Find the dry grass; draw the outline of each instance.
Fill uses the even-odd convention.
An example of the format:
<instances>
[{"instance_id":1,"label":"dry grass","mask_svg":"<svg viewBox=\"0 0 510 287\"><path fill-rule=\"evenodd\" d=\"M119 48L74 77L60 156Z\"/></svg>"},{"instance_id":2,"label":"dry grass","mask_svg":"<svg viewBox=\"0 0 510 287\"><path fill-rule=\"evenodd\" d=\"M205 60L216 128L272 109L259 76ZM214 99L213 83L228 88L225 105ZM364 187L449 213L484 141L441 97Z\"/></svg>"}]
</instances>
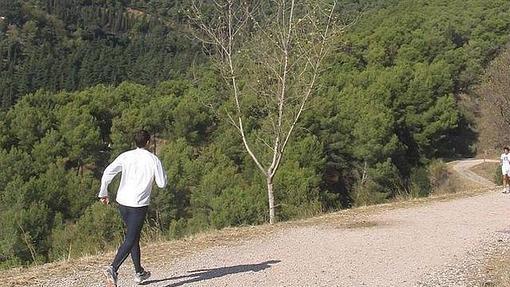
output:
<instances>
[{"instance_id":1,"label":"dry grass","mask_svg":"<svg viewBox=\"0 0 510 287\"><path fill-rule=\"evenodd\" d=\"M499 163L490 162L486 162L478 165L472 168L471 170L481 176L495 183L496 184L502 184L499 182L495 182L495 173L498 169L499 165Z\"/></svg>"},{"instance_id":2,"label":"dry grass","mask_svg":"<svg viewBox=\"0 0 510 287\"><path fill-rule=\"evenodd\" d=\"M485 189L485 187L478 183L473 181L468 181L458 174L452 171L449 171L449 176L448 185L444 188L443 192L436 192L436 194L449 193L455 193L465 191L477 190L481 189Z\"/></svg>"}]
</instances>

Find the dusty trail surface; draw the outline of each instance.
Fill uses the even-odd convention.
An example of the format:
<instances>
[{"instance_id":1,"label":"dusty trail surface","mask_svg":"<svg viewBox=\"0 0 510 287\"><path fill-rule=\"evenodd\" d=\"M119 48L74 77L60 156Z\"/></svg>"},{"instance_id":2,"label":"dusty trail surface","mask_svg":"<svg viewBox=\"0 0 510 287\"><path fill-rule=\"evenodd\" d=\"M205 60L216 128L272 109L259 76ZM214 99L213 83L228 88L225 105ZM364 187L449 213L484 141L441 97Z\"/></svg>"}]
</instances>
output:
<instances>
[{"instance_id":1,"label":"dusty trail surface","mask_svg":"<svg viewBox=\"0 0 510 287\"><path fill-rule=\"evenodd\" d=\"M351 225L331 220L315 220L313 225L305 224L286 225L269 234L233 245L216 246L178 258L169 257L157 262L147 262L146 267L154 273L147 286L313 286L474 286L467 271L463 273L462 268L482 258L488 247L499 241L509 242L510 227L510 195L501 194L499 188L485 193L453 200L440 200L394 208L389 208L361 215ZM82 273L78 271L64 278L54 278L49 282L41 282L36 286L102 286L100 273ZM469 168L482 162L479 159L454 162L454 169L469 180L474 180L482 186L494 186L489 181L470 172ZM127 260L120 272L119 286L136 286L132 280L131 262ZM164 250L155 250L154 246L148 246L143 252L164 254Z\"/></svg>"}]
</instances>

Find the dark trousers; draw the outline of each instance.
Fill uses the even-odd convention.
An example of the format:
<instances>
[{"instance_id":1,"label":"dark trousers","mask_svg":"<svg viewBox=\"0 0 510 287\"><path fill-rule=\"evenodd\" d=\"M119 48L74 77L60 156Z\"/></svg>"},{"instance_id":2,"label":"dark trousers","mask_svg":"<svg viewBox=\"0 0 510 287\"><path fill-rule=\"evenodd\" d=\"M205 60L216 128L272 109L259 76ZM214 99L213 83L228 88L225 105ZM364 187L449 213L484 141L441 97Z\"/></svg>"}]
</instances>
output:
<instances>
[{"instance_id":1,"label":"dark trousers","mask_svg":"<svg viewBox=\"0 0 510 287\"><path fill-rule=\"evenodd\" d=\"M127 228L127 230L124 241L118 250L112 265L115 273L130 254L135 268L135 273L143 272L140 261L140 248L139 241L142 228L148 208L147 206L141 207L131 207L119 205L119 210L123 220Z\"/></svg>"}]
</instances>

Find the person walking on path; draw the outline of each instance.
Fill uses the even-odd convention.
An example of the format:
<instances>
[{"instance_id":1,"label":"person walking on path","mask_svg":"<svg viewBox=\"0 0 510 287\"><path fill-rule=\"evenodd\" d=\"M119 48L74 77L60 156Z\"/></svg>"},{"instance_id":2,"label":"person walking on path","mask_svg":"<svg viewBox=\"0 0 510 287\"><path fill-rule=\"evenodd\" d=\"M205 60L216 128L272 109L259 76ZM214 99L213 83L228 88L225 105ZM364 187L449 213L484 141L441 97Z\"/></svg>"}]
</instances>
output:
<instances>
[{"instance_id":1,"label":"person walking on path","mask_svg":"<svg viewBox=\"0 0 510 287\"><path fill-rule=\"evenodd\" d=\"M510 182L509 178L510 168L510 148L508 147L504 147L504 152L505 153L501 154L500 161L502 171L502 175L503 187L504 188L503 193L510 193Z\"/></svg>"},{"instance_id":2,"label":"person walking on path","mask_svg":"<svg viewBox=\"0 0 510 287\"><path fill-rule=\"evenodd\" d=\"M149 204L153 182L155 181L158 187L163 188L166 186L167 182L166 174L159 159L153 154L146 149L150 141L150 136L148 132L143 129L135 133L134 140L137 148L120 154L104 171L101 181L100 191L98 196L103 204L109 204L108 190L108 186L118 173L122 173L121 179L116 198L121 216L127 228L124 241L119 248L111 265L105 268L104 272L107 282L107 286L112 287L117 286L118 270L130 253L134 266L135 272L134 281L140 285L150 277L151 273L145 270L141 265L141 258L139 241L142 228Z\"/></svg>"}]
</instances>

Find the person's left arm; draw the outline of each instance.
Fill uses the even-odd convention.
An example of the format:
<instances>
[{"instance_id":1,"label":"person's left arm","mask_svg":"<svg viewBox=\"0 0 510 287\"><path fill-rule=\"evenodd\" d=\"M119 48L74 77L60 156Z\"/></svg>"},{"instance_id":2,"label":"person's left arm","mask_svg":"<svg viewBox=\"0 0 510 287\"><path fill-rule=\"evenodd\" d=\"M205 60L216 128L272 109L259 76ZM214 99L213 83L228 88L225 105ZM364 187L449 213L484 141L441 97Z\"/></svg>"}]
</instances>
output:
<instances>
[{"instance_id":1,"label":"person's left arm","mask_svg":"<svg viewBox=\"0 0 510 287\"><path fill-rule=\"evenodd\" d=\"M159 188L163 188L166 187L167 183L167 178L166 173L163 167L162 166L161 162L157 157L155 160L155 166L156 164L155 171L155 181L157 185Z\"/></svg>"}]
</instances>

